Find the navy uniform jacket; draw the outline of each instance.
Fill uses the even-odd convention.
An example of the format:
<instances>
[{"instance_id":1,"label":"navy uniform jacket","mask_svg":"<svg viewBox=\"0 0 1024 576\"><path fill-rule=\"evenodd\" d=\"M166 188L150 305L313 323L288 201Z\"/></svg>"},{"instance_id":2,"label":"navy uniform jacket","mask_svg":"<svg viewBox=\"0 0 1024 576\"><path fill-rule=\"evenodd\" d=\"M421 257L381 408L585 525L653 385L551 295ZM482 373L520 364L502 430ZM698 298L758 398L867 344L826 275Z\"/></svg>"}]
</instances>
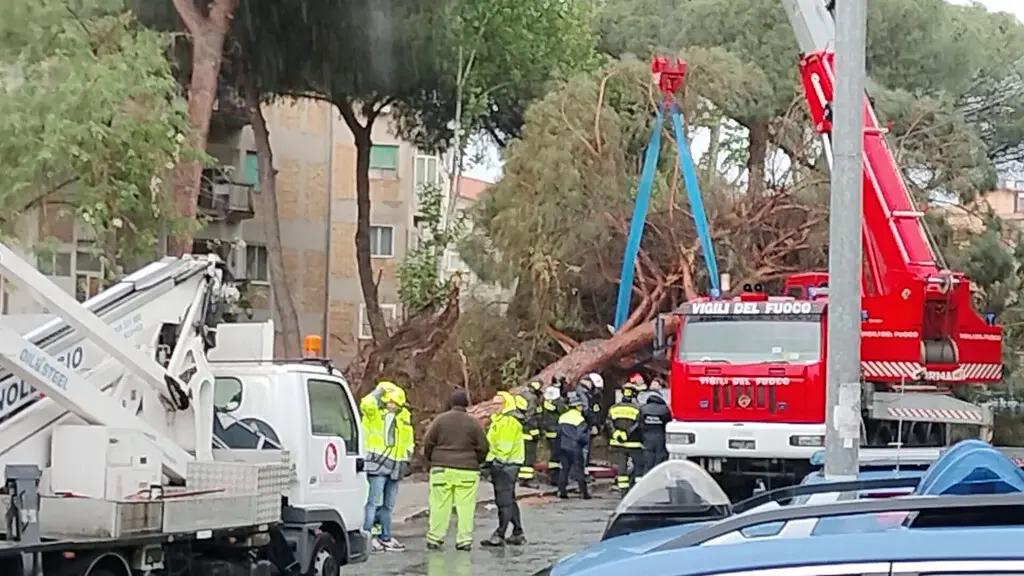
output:
<instances>
[{"instance_id":1,"label":"navy uniform jacket","mask_svg":"<svg viewBox=\"0 0 1024 576\"><path fill-rule=\"evenodd\" d=\"M666 426L672 419L671 412L664 399L660 394L651 394L640 408L640 427L642 443L645 449L655 449L659 447L664 447L666 440Z\"/></svg>"},{"instance_id":2,"label":"navy uniform jacket","mask_svg":"<svg viewBox=\"0 0 1024 576\"><path fill-rule=\"evenodd\" d=\"M588 446L590 437L590 429L581 411L577 408L570 408L560 416L558 422L558 447L564 454L577 453L583 453Z\"/></svg>"}]
</instances>

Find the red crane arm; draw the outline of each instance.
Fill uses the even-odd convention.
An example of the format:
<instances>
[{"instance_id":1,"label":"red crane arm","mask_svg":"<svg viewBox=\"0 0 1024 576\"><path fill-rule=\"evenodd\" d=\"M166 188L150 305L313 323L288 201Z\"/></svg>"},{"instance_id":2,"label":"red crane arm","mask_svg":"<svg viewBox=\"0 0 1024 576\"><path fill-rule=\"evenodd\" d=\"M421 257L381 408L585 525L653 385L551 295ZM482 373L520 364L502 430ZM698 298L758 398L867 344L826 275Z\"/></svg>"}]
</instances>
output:
<instances>
[{"instance_id":1,"label":"red crane arm","mask_svg":"<svg viewBox=\"0 0 1024 576\"><path fill-rule=\"evenodd\" d=\"M862 228L866 269L865 287L869 295L891 293L912 278L925 282L938 277L941 271L924 227L923 214L915 207L899 169L884 140L886 129L880 126L870 102L865 97L864 108L863 219ZM827 139L831 132L831 106L834 84L834 54L830 51L818 51L803 55L799 63L800 75L815 130Z\"/></svg>"}]
</instances>

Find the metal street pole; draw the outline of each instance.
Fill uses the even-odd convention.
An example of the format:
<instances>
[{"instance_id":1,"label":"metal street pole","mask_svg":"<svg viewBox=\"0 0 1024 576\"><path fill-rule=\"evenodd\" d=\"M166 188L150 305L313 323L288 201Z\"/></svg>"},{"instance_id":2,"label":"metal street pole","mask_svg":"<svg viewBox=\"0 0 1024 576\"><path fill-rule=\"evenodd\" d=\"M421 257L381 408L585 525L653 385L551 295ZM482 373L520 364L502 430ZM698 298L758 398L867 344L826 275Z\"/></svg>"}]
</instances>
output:
<instances>
[{"instance_id":1,"label":"metal street pole","mask_svg":"<svg viewBox=\"0 0 1024 576\"><path fill-rule=\"evenodd\" d=\"M325 217L325 244L324 248L325 260L324 266L325 270L323 315L321 340L322 356L326 358L330 358L330 322L329 315L332 296L330 287L331 287L332 232L333 214L333 188L335 108L333 104L328 104L327 155L327 180L325 193L327 200L327 205Z\"/></svg>"},{"instance_id":2,"label":"metal street pole","mask_svg":"<svg viewBox=\"0 0 1024 576\"><path fill-rule=\"evenodd\" d=\"M835 79L832 144L834 161L831 177L829 244L829 284L827 386L825 476L835 478L856 478L859 469L858 460L860 433L860 347L862 248L861 222L862 216L863 110L866 76L865 67L867 0L841 0L836 3Z\"/></svg>"}]
</instances>

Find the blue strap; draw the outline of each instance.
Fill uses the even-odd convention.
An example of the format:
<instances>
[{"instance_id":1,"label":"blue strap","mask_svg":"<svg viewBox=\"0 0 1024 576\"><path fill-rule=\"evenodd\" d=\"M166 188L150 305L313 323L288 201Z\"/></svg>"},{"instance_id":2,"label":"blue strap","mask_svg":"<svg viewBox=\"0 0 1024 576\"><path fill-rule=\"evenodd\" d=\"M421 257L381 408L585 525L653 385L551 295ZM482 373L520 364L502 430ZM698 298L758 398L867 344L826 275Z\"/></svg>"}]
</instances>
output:
<instances>
[{"instance_id":1,"label":"blue strap","mask_svg":"<svg viewBox=\"0 0 1024 576\"><path fill-rule=\"evenodd\" d=\"M708 272L712 297L720 297L720 277L709 228L696 173L686 137L682 127L681 115L675 106L671 105L670 109L677 146L677 151L684 184L690 204L696 230Z\"/></svg>"},{"instance_id":2,"label":"blue strap","mask_svg":"<svg viewBox=\"0 0 1024 576\"><path fill-rule=\"evenodd\" d=\"M634 277L634 265L639 249L660 151L663 120L661 105L657 108L654 126L647 147L637 192L629 233L623 258L617 297L614 327L617 330L624 324L628 316Z\"/></svg>"}]
</instances>

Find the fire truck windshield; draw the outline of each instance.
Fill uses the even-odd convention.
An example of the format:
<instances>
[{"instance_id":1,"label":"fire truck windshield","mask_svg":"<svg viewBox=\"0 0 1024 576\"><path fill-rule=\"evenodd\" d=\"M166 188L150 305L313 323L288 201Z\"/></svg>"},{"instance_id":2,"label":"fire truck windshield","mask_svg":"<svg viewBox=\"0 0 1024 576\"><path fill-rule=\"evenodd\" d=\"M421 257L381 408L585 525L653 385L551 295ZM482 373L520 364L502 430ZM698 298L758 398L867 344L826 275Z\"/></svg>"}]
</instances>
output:
<instances>
[{"instance_id":1,"label":"fire truck windshield","mask_svg":"<svg viewBox=\"0 0 1024 576\"><path fill-rule=\"evenodd\" d=\"M683 362L718 362L741 363L775 362L780 363L806 363L818 361L821 356L822 343L820 315L789 315L783 316L687 316L680 329L677 360Z\"/></svg>"}]
</instances>

